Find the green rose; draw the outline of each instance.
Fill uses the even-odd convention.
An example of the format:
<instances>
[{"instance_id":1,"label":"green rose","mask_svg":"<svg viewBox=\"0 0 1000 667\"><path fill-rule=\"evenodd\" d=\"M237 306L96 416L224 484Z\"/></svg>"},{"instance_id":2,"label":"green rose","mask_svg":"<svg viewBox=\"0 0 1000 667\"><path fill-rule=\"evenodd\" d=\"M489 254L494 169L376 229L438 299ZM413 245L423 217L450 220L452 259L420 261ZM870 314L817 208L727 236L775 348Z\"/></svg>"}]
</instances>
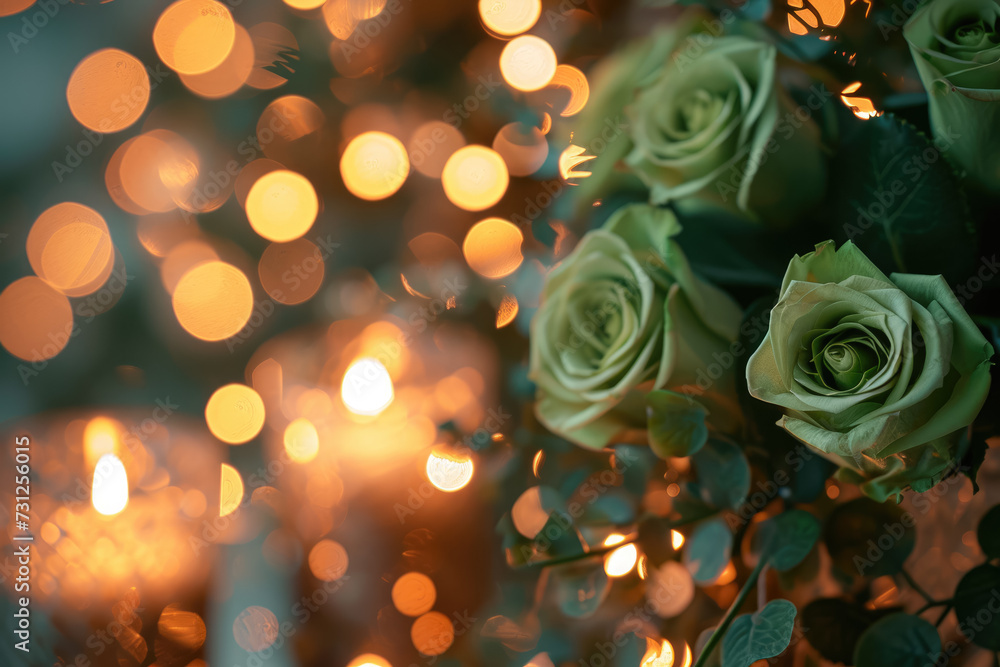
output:
<instances>
[{"instance_id":1,"label":"green rose","mask_svg":"<svg viewBox=\"0 0 1000 667\"><path fill-rule=\"evenodd\" d=\"M953 462L961 431L975 419L989 392L992 349L941 276L898 274L887 277L850 241L838 250L828 241L817 246L816 251L791 260L783 281L781 298L771 312L768 334L747 364L747 380L750 393L758 399L784 407L785 416L777 423L787 431L841 466L841 478L858 483L867 495L881 501L909 487L922 492L937 483Z\"/></svg>"},{"instance_id":2,"label":"green rose","mask_svg":"<svg viewBox=\"0 0 1000 667\"><path fill-rule=\"evenodd\" d=\"M993 191L1000 191L1000 152L997 148L997 128L1000 123L1000 5L995 0L934 0L921 6L906 23L903 33L908 43L922 82L928 93L931 126L935 136L954 163L967 170L967 178L980 186Z\"/></svg>"},{"instance_id":3,"label":"green rose","mask_svg":"<svg viewBox=\"0 0 1000 667\"><path fill-rule=\"evenodd\" d=\"M682 229L671 211L644 205L630 205L615 212L602 229L587 232L573 252L549 273L542 292L542 303L534 317L531 330L530 376L538 388L536 411L541 422L552 431L585 447L601 448L612 442L645 442L646 394L653 389L668 389L694 396L720 421L714 422L723 430L739 419L731 362L726 374L713 373L713 382L706 381L706 368L726 355L737 334L741 316L739 307L723 292L695 277L674 238Z\"/></svg>"},{"instance_id":4,"label":"green rose","mask_svg":"<svg viewBox=\"0 0 1000 667\"><path fill-rule=\"evenodd\" d=\"M813 107L796 108L777 82L776 51L772 44L739 36L726 36L697 10L683 15L673 26L630 48L593 76L597 102L582 124L580 137L584 144L601 129L601 120L615 116L615 101L624 112L627 130L603 151L591 150L599 156L587 165L594 174L583 185L594 193L614 165L623 164L647 186L653 204L693 197L733 209L768 223L785 224L820 201L825 187L825 162L819 147L819 129L812 116L830 96L813 94Z\"/></svg>"}]
</instances>

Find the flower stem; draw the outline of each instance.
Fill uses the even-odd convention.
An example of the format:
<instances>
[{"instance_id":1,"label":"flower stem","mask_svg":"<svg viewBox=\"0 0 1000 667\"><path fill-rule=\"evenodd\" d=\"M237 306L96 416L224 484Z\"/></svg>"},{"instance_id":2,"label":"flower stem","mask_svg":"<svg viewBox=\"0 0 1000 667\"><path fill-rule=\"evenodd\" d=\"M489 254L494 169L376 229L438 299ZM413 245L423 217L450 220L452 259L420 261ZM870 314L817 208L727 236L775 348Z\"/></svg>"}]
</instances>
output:
<instances>
[{"instance_id":1,"label":"flower stem","mask_svg":"<svg viewBox=\"0 0 1000 667\"><path fill-rule=\"evenodd\" d=\"M912 589L918 593L928 603L934 603L934 598L929 595L913 578L905 569L901 568L900 573Z\"/></svg>"},{"instance_id":2,"label":"flower stem","mask_svg":"<svg viewBox=\"0 0 1000 667\"><path fill-rule=\"evenodd\" d=\"M755 588L756 581L767 564L767 560L762 557L744 584L736 598L719 625L713 632L704 647L693 667L703 667L709 656L725 634L751 590Z\"/></svg>"}]
</instances>

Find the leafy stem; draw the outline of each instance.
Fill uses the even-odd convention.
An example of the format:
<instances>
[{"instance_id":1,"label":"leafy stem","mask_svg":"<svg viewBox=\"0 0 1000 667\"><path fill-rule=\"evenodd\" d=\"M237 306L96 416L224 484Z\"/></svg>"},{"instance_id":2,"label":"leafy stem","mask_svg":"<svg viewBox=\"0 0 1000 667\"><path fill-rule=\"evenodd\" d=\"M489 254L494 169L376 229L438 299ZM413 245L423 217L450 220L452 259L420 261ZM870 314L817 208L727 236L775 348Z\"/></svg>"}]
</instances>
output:
<instances>
[{"instance_id":1,"label":"leafy stem","mask_svg":"<svg viewBox=\"0 0 1000 667\"><path fill-rule=\"evenodd\" d=\"M900 573L910 587L920 595L928 604L935 603L934 598L929 595L914 579L904 568L900 568Z\"/></svg>"},{"instance_id":2,"label":"leafy stem","mask_svg":"<svg viewBox=\"0 0 1000 667\"><path fill-rule=\"evenodd\" d=\"M723 637L736 616L749 594L754 589L759 576L764 570L767 565L767 558L762 555L757 565L751 573L721 622L709 638L693 667L703 667L712 652Z\"/></svg>"}]
</instances>

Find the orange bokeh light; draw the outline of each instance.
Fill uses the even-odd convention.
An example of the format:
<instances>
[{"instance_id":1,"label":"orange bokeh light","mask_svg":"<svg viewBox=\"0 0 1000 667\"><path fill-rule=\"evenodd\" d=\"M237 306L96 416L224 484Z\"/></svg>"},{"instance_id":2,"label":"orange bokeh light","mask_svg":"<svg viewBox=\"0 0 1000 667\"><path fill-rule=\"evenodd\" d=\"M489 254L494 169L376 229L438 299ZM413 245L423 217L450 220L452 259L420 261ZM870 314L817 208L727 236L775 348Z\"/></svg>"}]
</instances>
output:
<instances>
[{"instance_id":1,"label":"orange bokeh light","mask_svg":"<svg viewBox=\"0 0 1000 667\"><path fill-rule=\"evenodd\" d=\"M288 305L295 305L305 302L316 294L322 285L325 271L325 264L319 248L309 240L301 238L287 243L272 243L263 252L258 264L258 272L261 283L268 295L276 301Z\"/></svg>"},{"instance_id":2,"label":"orange bokeh light","mask_svg":"<svg viewBox=\"0 0 1000 667\"><path fill-rule=\"evenodd\" d=\"M488 30L498 35L505 36L513 36L529 30L537 21L541 15L542 5L541 0L479 0L478 6L481 19Z\"/></svg>"},{"instance_id":3,"label":"orange bokeh light","mask_svg":"<svg viewBox=\"0 0 1000 667\"><path fill-rule=\"evenodd\" d=\"M453 153L446 163L442 175L442 184L446 195L451 202L460 208L471 211L480 211L490 207L500 201L509 186L509 174L503 158L495 151L482 145L471 145L461 148Z\"/></svg>"},{"instance_id":4,"label":"orange bokeh light","mask_svg":"<svg viewBox=\"0 0 1000 667\"><path fill-rule=\"evenodd\" d=\"M196 265L185 273L177 283L172 295L173 310L181 326L194 337L208 341L219 341L234 335L242 329L249 319L253 308L253 296L251 286L245 275L235 267L222 261L208 261Z\"/></svg>"},{"instance_id":5,"label":"orange bokeh light","mask_svg":"<svg viewBox=\"0 0 1000 667\"><path fill-rule=\"evenodd\" d=\"M94 210L86 206L71 202L64 202L49 208L40 215L29 232L26 244L28 258L34 272L53 287L70 297L82 296L96 291L108 279L114 264L114 249L108 228L103 218Z\"/></svg>"},{"instance_id":6,"label":"orange bokeh light","mask_svg":"<svg viewBox=\"0 0 1000 667\"><path fill-rule=\"evenodd\" d=\"M430 611L433 607L436 597L436 588L433 582L427 575L417 572L409 572L399 577L394 584L391 591L391 597L394 605L399 612L407 616L417 617Z\"/></svg>"},{"instance_id":7,"label":"orange bokeh light","mask_svg":"<svg viewBox=\"0 0 1000 667\"><path fill-rule=\"evenodd\" d=\"M220 66L228 57L234 46L236 34L235 23L228 8L215 0L177 0L163 11L153 29L154 47L162 61L171 69L179 73L194 75L208 72Z\"/></svg>"},{"instance_id":8,"label":"orange bokeh light","mask_svg":"<svg viewBox=\"0 0 1000 667\"><path fill-rule=\"evenodd\" d=\"M235 92L246 83L254 66L255 58L253 42L247 30L236 23L233 48L222 62L211 70L198 74L179 73L179 77L186 87L197 95L209 99L215 99L225 97Z\"/></svg>"},{"instance_id":9,"label":"orange bokeh light","mask_svg":"<svg viewBox=\"0 0 1000 667\"><path fill-rule=\"evenodd\" d=\"M40 278L31 276L22 278L7 286L0 294L0 344L13 355L30 362L42 361L56 356L68 343L74 326L72 306L66 296L54 289Z\"/></svg>"},{"instance_id":10,"label":"orange bokeh light","mask_svg":"<svg viewBox=\"0 0 1000 667\"><path fill-rule=\"evenodd\" d=\"M252 388L242 384L234 383L219 388L210 397L205 408L205 418L209 429L216 438L229 444L242 444L256 437L263 427L265 419L265 406L259 394Z\"/></svg>"},{"instance_id":11,"label":"orange bokeh light","mask_svg":"<svg viewBox=\"0 0 1000 667\"><path fill-rule=\"evenodd\" d=\"M316 218L319 208L318 198L309 180L300 174L287 170L274 170L260 177L251 188L246 199L246 213L251 226L262 237L272 241L285 242L299 238L311 228Z\"/></svg>"},{"instance_id":12,"label":"orange bokeh light","mask_svg":"<svg viewBox=\"0 0 1000 667\"><path fill-rule=\"evenodd\" d=\"M469 265L473 270L487 278L499 278L508 275L517 269L523 260L521 249L523 234L517 226L500 218L487 218L477 223L468 231L463 246L463 253Z\"/></svg>"},{"instance_id":13,"label":"orange bokeh light","mask_svg":"<svg viewBox=\"0 0 1000 667\"><path fill-rule=\"evenodd\" d=\"M504 47L500 57L500 68L502 76L512 88L527 92L540 90L550 83L555 75L558 63L556 55L551 45L542 38L532 35L523 35L512 40Z\"/></svg>"},{"instance_id":14,"label":"orange bokeh light","mask_svg":"<svg viewBox=\"0 0 1000 667\"><path fill-rule=\"evenodd\" d=\"M131 126L145 112L150 96L150 82L144 66L137 58L121 50L109 48L97 51L84 58L76 67L70 77L67 87L67 99L72 115L85 127L103 133L117 132Z\"/></svg>"},{"instance_id":15,"label":"orange bokeh light","mask_svg":"<svg viewBox=\"0 0 1000 667\"><path fill-rule=\"evenodd\" d=\"M378 200L391 196L402 186L408 176L410 164L406 150L401 141L392 135L378 131L369 131L356 136L348 143L340 162L340 171L345 185L350 192L361 199Z\"/></svg>"}]
</instances>

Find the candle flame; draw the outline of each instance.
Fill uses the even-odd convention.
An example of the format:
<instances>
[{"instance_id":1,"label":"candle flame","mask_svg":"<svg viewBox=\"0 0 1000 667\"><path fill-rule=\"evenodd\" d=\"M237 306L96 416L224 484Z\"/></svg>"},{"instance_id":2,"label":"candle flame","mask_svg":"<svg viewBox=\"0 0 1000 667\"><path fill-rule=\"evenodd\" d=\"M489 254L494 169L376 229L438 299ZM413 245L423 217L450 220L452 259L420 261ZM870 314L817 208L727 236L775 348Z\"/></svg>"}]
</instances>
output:
<instances>
[{"instance_id":1,"label":"candle flame","mask_svg":"<svg viewBox=\"0 0 1000 667\"><path fill-rule=\"evenodd\" d=\"M683 545L685 541L685 538L683 534L676 530L671 530L671 540L672 546L674 550L679 550Z\"/></svg>"},{"instance_id":2,"label":"candle flame","mask_svg":"<svg viewBox=\"0 0 1000 667\"><path fill-rule=\"evenodd\" d=\"M346 371L341 386L341 397L346 407L353 413L358 415L375 416L382 412L392 403L394 396L392 380L386 367L375 358L361 358L354 362Z\"/></svg>"},{"instance_id":3,"label":"candle flame","mask_svg":"<svg viewBox=\"0 0 1000 667\"><path fill-rule=\"evenodd\" d=\"M92 502L95 509L101 514L107 516L112 516L121 512L126 506L128 502L128 482L126 470L120 459L112 453L107 453L100 457L94 471L92 491Z\"/></svg>"},{"instance_id":4,"label":"candle flame","mask_svg":"<svg viewBox=\"0 0 1000 667\"><path fill-rule=\"evenodd\" d=\"M604 566L606 574L611 577L621 577L627 575L635 567L638 557L638 550L635 544L630 543L616 549L606 556ZM605 546L610 546L608 543L611 538L610 536L605 542ZM611 544L616 544L620 542L611 542Z\"/></svg>"},{"instance_id":5,"label":"candle flame","mask_svg":"<svg viewBox=\"0 0 1000 667\"><path fill-rule=\"evenodd\" d=\"M665 639L659 645L651 639L647 638L647 649L640 663L640 667L674 667L675 653L671 643Z\"/></svg>"}]
</instances>

